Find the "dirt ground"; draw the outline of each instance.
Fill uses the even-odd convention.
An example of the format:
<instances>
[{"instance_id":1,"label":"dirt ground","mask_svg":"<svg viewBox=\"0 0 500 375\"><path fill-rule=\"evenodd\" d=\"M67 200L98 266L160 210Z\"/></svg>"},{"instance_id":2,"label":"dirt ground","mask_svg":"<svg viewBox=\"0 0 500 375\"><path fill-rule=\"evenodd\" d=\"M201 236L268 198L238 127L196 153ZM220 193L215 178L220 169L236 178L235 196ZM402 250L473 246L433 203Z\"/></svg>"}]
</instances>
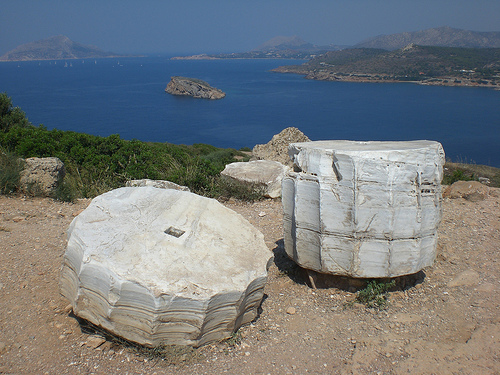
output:
<instances>
[{"instance_id":1,"label":"dirt ground","mask_svg":"<svg viewBox=\"0 0 500 375\"><path fill-rule=\"evenodd\" d=\"M16 198L0 197L0 374L343 374L500 374L500 300L499 291L500 261L500 189L490 189L490 195L484 200L474 202L463 199L444 199L437 260L433 266L415 275L398 279L398 287L389 294L389 307L381 312L353 302L358 282L340 277L318 277L318 289L312 289L305 273L285 257L282 247L282 210L280 201L267 200L251 204L232 201L224 203L245 217L263 232L268 246L275 256L275 264L271 267L260 316L251 324L241 328L230 340L192 350L174 348L163 358L152 351L144 352L102 337L72 315L68 302L59 294L58 279L66 241L66 230L72 219L88 205L88 199L73 204L57 202L47 198Z\"/></svg>"}]
</instances>

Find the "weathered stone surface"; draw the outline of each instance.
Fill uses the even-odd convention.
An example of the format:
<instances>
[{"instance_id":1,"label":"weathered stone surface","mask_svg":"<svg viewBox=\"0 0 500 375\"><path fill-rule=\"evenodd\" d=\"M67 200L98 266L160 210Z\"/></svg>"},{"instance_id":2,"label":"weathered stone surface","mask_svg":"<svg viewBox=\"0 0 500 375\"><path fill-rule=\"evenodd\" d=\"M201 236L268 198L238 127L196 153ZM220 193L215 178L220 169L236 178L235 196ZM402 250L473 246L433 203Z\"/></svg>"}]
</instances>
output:
<instances>
[{"instance_id":1,"label":"weathered stone surface","mask_svg":"<svg viewBox=\"0 0 500 375\"><path fill-rule=\"evenodd\" d=\"M25 167L21 173L20 182L23 191L30 191L34 186L38 187L43 195L49 195L57 188L59 181L65 176L65 168L63 163L59 158L55 157L39 158L34 157L32 158L25 159Z\"/></svg>"},{"instance_id":2,"label":"weathered stone surface","mask_svg":"<svg viewBox=\"0 0 500 375\"><path fill-rule=\"evenodd\" d=\"M274 160L291 167L292 163L288 155L288 148L291 143L306 142L310 141L308 137L298 129L294 127L287 127L278 134L274 135L268 143L263 145L261 144L254 146L252 152L254 157L259 160Z\"/></svg>"},{"instance_id":3,"label":"weathered stone surface","mask_svg":"<svg viewBox=\"0 0 500 375\"><path fill-rule=\"evenodd\" d=\"M278 162L267 160L256 160L258 161L242 162L237 162L226 165L225 169L220 174L226 178L230 178L237 181L250 184L253 186L263 188L265 197L272 198L277 198L281 196L281 186L282 180L289 168Z\"/></svg>"},{"instance_id":4,"label":"weathered stone surface","mask_svg":"<svg viewBox=\"0 0 500 375\"><path fill-rule=\"evenodd\" d=\"M414 273L433 263L436 254L437 228L441 218L441 191L442 167L444 163L444 154L441 144L432 141L386 142L319 141L291 144L289 151L294 164L295 172L291 172L283 179L282 196L284 210L285 248L288 255L303 267L321 272L363 278L391 277Z\"/></svg>"},{"instance_id":5,"label":"weathered stone surface","mask_svg":"<svg viewBox=\"0 0 500 375\"><path fill-rule=\"evenodd\" d=\"M61 274L61 292L71 303L75 314L124 338L148 346L171 344L198 346L228 337L240 326L254 319L261 301L267 276L267 266L271 255L261 234L242 217L214 200L183 191L145 187L124 187L104 194L94 199L86 210L73 220L68 231L68 243Z\"/></svg>"},{"instance_id":6,"label":"weathered stone surface","mask_svg":"<svg viewBox=\"0 0 500 375\"><path fill-rule=\"evenodd\" d=\"M191 96L195 98L212 99L220 99L224 98L226 94L220 90L216 88L212 87L206 82L198 79L174 76L168 84L165 90L168 93L175 95L187 96Z\"/></svg>"},{"instance_id":7,"label":"weathered stone surface","mask_svg":"<svg viewBox=\"0 0 500 375\"><path fill-rule=\"evenodd\" d=\"M463 198L470 201L479 201L483 200L488 196L488 192L489 188L483 184L477 181L457 181L446 188L442 196L453 199L459 198Z\"/></svg>"},{"instance_id":8,"label":"weathered stone surface","mask_svg":"<svg viewBox=\"0 0 500 375\"><path fill-rule=\"evenodd\" d=\"M184 191L190 191L189 187L179 185L167 180L159 180L143 179L138 180L131 180L126 182L126 187L139 187L150 186L158 188L169 189L179 190Z\"/></svg>"}]
</instances>

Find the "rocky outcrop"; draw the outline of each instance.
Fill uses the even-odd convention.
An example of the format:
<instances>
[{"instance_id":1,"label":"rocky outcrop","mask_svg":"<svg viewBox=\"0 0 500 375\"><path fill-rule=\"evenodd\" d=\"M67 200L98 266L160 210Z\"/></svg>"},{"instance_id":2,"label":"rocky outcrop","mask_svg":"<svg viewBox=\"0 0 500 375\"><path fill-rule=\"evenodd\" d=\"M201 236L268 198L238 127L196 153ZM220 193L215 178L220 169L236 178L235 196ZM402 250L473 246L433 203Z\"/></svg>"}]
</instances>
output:
<instances>
[{"instance_id":1,"label":"rocky outcrop","mask_svg":"<svg viewBox=\"0 0 500 375\"><path fill-rule=\"evenodd\" d=\"M224 98L226 94L220 90L216 88L212 87L206 82L198 79L175 76L171 77L171 81L167 85L165 91L173 95L190 96L195 98L212 99L220 99Z\"/></svg>"},{"instance_id":2,"label":"rocky outcrop","mask_svg":"<svg viewBox=\"0 0 500 375\"><path fill-rule=\"evenodd\" d=\"M225 169L220 173L223 177L237 181L244 184L247 184L258 189L262 189L264 197L271 198L277 198L281 196L281 183L284 176L289 168L278 162L269 160L256 160L258 161L242 162L237 162L226 165Z\"/></svg>"},{"instance_id":3,"label":"rocky outcrop","mask_svg":"<svg viewBox=\"0 0 500 375\"><path fill-rule=\"evenodd\" d=\"M259 160L274 160L288 166L292 166L292 162L288 155L288 148L291 143L308 142L311 140L296 127L287 127L278 134L274 135L270 141L266 144L259 144L254 147L252 151L254 157Z\"/></svg>"},{"instance_id":4,"label":"rocky outcrop","mask_svg":"<svg viewBox=\"0 0 500 375\"><path fill-rule=\"evenodd\" d=\"M189 187L179 185L167 180L159 180L143 179L138 180L130 180L126 182L126 187L140 187L151 186L157 188L167 189L171 189L185 191L190 191Z\"/></svg>"},{"instance_id":5,"label":"rocky outcrop","mask_svg":"<svg viewBox=\"0 0 500 375\"><path fill-rule=\"evenodd\" d=\"M475 202L483 200L488 196L489 192L489 188L481 183L477 181L457 181L446 188L442 197L454 199L459 198L463 198L467 200Z\"/></svg>"},{"instance_id":6,"label":"rocky outcrop","mask_svg":"<svg viewBox=\"0 0 500 375\"><path fill-rule=\"evenodd\" d=\"M32 157L24 160L25 164L24 168L21 172L20 180L21 190L25 192L36 193L47 196L53 193L57 187L59 182L65 177L65 168L63 163L59 158L55 157L40 158Z\"/></svg>"},{"instance_id":7,"label":"rocky outcrop","mask_svg":"<svg viewBox=\"0 0 500 375\"><path fill-rule=\"evenodd\" d=\"M282 197L284 212L284 240L286 253L302 267L325 273L361 278L384 278L416 273L423 268L432 265L436 255L437 231L441 218L441 185L444 154L441 144L431 141L381 142L317 141L290 145L290 156L294 162L294 172L289 172L283 180Z\"/></svg>"},{"instance_id":8,"label":"rocky outcrop","mask_svg":"<svg viewBox=\"0 0 500 375\"><path fill-rule=\"evenodd\" d=\"M264 241L263 235L241 216L213 199L178 190L149 187L123 187L96 197L87 208L73 220L68 231L68 243L61 274L61 292L70 302L76 315L128 340L151 347L174 344L198 346L230 337L241 325L251 322L257 315L267 277L267 269L271 254Z\"/></svg>"}]
</instances>

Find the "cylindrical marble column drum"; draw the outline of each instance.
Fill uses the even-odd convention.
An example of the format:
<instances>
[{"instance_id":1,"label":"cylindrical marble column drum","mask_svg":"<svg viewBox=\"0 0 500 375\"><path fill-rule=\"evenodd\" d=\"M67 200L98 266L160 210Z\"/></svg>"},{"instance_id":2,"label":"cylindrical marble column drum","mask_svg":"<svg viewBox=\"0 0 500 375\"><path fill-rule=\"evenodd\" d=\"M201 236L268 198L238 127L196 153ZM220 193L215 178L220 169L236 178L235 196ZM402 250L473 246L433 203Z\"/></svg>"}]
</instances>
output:
<instances>
[{"instance_id":1,"label":"cylindrical marble column drum","mask_svg":"<svg viewBox=\"0 0 500 375\"><path fill-rule=\"evenodd\" d=\"M290 144L289 153L295 167L282 181L282 197L284 212L284 238L286 253L302 267L323 273L361 278L385 278L415 273L428 266L432 265L436 255L437 229L441 219L441 185L443 164L445 160L443 148L437 141L418 141L388 142L320 141Z\"/></svg>"}]
</instances>

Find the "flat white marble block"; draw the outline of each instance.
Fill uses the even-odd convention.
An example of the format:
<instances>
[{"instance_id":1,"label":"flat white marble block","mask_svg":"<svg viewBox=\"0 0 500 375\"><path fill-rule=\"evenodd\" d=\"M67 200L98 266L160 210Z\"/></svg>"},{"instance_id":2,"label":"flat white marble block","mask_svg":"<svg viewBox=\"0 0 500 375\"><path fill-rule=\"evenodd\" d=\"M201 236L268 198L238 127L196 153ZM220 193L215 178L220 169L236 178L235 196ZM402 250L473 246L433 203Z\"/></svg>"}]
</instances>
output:
<instances>
[{"instance_id":1,"label":"flat white marble block","mask_svg":"<svg viewBox=\"0 0 500 375\"><path fill-rule=\"evenodd\" d=\"M442 168L445 160L443 148L440 143L432 141L377 142L332 141L316 141L314 142L294 143L289 146L289 154L294 164L294 171L287 174L282 182L282 197L284 212L284 231L285 249L288 255L302 267L324 273L361 278L373 278L392 277L414 273L433 264L436 255L437 229L441 219L441 192Z\"/></svg>"},{"instance_id":2,"label":"flat white marble block","mask_svg":"<svg viewBox=\"0 0 500 375\"><path fill-rule=\"evenodd\" d=\"M85 210L73 220L68 231L68 243L61 272L61 292L71 302L75 314L124 338L148 346L170 344L198 346L228 337L240 326L254 319L263 296L263 290L267 277L268 262L272 255L264 241L263 235L241 216L214 200L183 191L145 187L126 187L111 191L95 198Z\"/></svg>"}]
</instances>

